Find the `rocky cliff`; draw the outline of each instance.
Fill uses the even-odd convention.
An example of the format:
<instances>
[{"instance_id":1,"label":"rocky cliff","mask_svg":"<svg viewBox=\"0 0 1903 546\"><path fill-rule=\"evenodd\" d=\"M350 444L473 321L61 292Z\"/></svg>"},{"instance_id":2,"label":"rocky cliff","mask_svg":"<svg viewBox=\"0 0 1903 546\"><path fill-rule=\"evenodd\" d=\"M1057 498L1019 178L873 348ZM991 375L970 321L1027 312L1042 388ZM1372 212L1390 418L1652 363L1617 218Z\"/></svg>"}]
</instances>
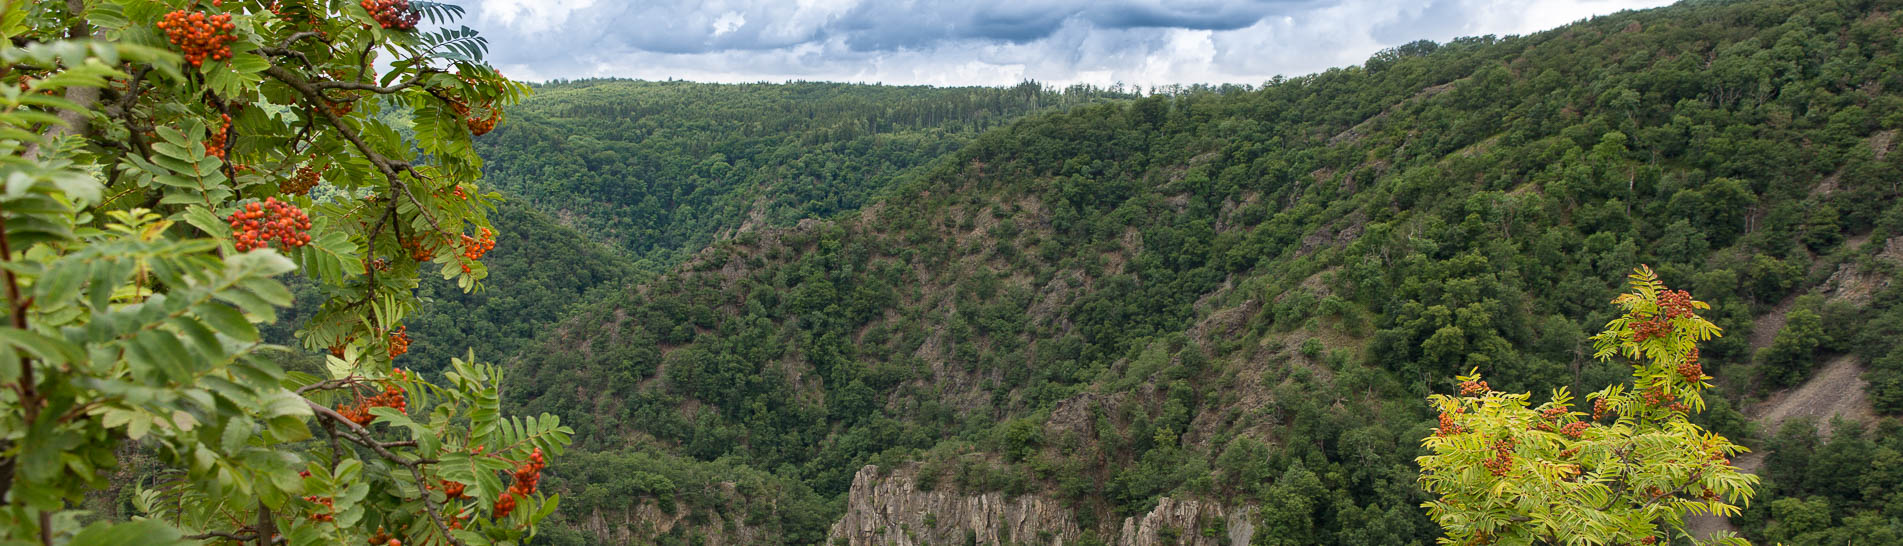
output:
<instances>
[{"instance_id":1,"label":"rocky cliff","mask_svg":"<svg viewBox=\"0 0 1903 546\"><path fill-rule=\"evenodd\" d=\"M654 499L640 499L631 507L624 510L595 510L577 521L579 529L595 544L656 544L663 538L672 536L707 546L719 546L759 544L767 541L771 531L752 524L739 514L724 514L714 511L698 511L680 506L666 511ZM737 495L731 483L722 483L721 491L728 499Z\"/></svg>"},{"instance_id":2,"label":"rocky cliff","mask_svg":"<svg viewBox=\"0 0 1903 546\"><path fill-rule=\"evenodd\" d=\"M830 541L838 545L841 539L854 546L895 546L979 544L1046 544L1056 546L1076 543L1085 530L1078 525L1073 511L1056 499L1035 495L1008 497L1001 493L966 494L944 485L929 491L917 487L915 465L884 472L878 467L869 465L856 472L848 497L847 513L831 528ZM1254 507L1230 507L1211 502L1163 498L1149 513L1124 519L1116 525L1094 530L1106 543L1121 546L1187 545L1192 546L1246 545L1254 531Z\"/></svg>"}]
</instances>

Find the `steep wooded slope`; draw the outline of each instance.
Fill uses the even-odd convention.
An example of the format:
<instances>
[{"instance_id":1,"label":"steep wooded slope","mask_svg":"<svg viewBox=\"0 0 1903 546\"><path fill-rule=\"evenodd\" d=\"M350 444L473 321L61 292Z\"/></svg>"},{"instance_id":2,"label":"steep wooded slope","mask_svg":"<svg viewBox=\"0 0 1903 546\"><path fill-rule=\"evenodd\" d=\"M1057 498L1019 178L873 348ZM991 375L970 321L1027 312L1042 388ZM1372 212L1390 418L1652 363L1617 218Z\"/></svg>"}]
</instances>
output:
<instances>
[{"instance_id":1,"label":"steep wooded slope","mask_svg":"<svg viewBox=\"0 0 1903 546\"><path fill-rule=\"evenodd\" d=\"M862 206L877 192L909 177L917 168L960 148L979 132L1029 114L1062 109L1124 97L1123 93L1078 86L1057 92L1029 82L1012 88L942 88L824 83L756 84L711 84L671 81L584 80L539 85L530 100L509 110L509 122L479 141L488 182L528 201L593 238L627 250L635 260L649 259L655 268L671 265L727 232L747 226L782 226L804 218L822 217Z\"/></svg>"},{"instance_id":2,"label":"steep wooded slope","mask_svg":"<svg viewBox=\"0 0 1903 546\"><path fill-rule=\"evenodd\" d=\"M920 462L920 478L962 491L1046 494L1071 506L1080 527L1106 536L1122 517L1148 512L1163 495L1262 504L1255 540L1269 544L1420 542L1435 532L1419 511L1412 455L1428 424L1420 397L1474 366L1509 390L1621 382L1623 366L1584 358L1585 336L1609 319L1607 301L1630 266L1650 262L1672 283L1711 301L1726 337L1706 349L1706 365L1736 401L1717 400L1708 416L1722 432L1748 434L1734 404L1806 377L1814 364L1839 351L1897 354L1886 324L1857 317L1895 314L1895 289L1859 304L1800 297L1843 269L1883 279L1895 270L1872 259L1903 227L1899 158L1888 135L1903 125L1903 73L1896 2L1701 2L1610 16L1526 37L1409 44L1356 66L1246 90L1203 89L1039 116L988 132L872 208L794 227L741 230L661 277L579 312L518 363L510 399L532 411L557 411L577 427L582 450L639 446L695 460L739 462L808 484L819 498L839 499L864 463ZM1787 322L1755 357L1749 347L1755 317L1789 300L1809 316ZM606 501L566 505L569 519L626 509ZM786 527L786 542L816 541L815 529ZM1897 387L1876 380L1871 398L1882 401ZM1873 376L1903 368L1873 356Z\"/></svg>"}]
</instances>

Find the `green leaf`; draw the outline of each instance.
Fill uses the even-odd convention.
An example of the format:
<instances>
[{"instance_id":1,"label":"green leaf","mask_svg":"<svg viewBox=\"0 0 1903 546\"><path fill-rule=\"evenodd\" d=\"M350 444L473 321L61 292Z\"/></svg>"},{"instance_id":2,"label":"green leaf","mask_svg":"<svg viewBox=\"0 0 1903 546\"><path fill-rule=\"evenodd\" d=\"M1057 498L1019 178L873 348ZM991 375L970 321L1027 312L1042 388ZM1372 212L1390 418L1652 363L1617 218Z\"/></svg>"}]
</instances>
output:
<instances>
[{"instance_id":1,"label":"green leaf","mask_svg":"<svg viewBox=\"0 0 1903 546\"><path fill-rule=\"evenodd\" d=\"M219 332L243 342L256 342L259 338L259 333L255 326L238 310L222 304L208 302L192 308L194 313Z\"/></svg>"},{"instance_id":2,"label":"green leaf","mask_svg":"<svg viewBox=\"0 0 1903 546\"><path fill-rule=\"evenodd\" d=\"M254 74L263 72L270 68L271 63L262 57L248 52L234 54L228 61L232 70L242 74Z\"/></svg>"},{"instance_id":3,"label":"green leaf","mask_svg":"<svg viewBox=\"0 0 1903 546\"><path fill-rule=\"evenodd\" d=\"M253 433L253 424L248 420L236 417L228 419L220 439L222 449L227 453L236 453L244 447Z\"/></svg>"},{"instance_id":4,"label":"green leaf","mask_svg":"<svg viewBox=\"0 0 1903 546\"><path fill-rule=\"evenodd\" d=\"M180 215L184 221L210 236L214 238L223 239L230 237L230 225L216 216L211 210L199 205L194 205Z\"/></svg>"},{"instance_id":5,"label":"green leaf","mask_svg":"<svg viewBox=\"0 0 1903 546\"><path fill-rule=\"evenodd\" d=\"M260 410L261 414L267 417L286 417L304 418L314 415L312 410L304 398L287 390L279 389L263 396L261 402L263 406Z\"/></svg>"},{"instance_id":6,"label":"green leaf","mask_svg":"<svg viewBox=\"0 0 1903 546\"><path fill-rule=\"evenodd\" d=\"M266 420L266 425L272 438L278 442L296 442L311 438L311 432L303 419L286 416L270 418Z\"/></svg>"},{"instance_id":7,"label":"green leaf","mask_svg":"<svg viewBox=\"0 0 1903 546\"><path fill-rule=\"evenodd\" d=\"M57 340L34 332L7 327L0 327L0 342L21 349L45 361L55 363L71 363L85 361L85 355L80 349L62 340Z\"/></svg>"},{"instance_id":8,"label":"green leaf","mask_svg":"<svg viewBox=\"0 0 1903 546\"><path fill-rule=\"evenodd\" d=\"M122 523L103 521L93 523L74 536L68 546L118 546L130 544L155 545L191 544L182 539L178 530L158 520L149 519Z\"/></svg>"}]
</instances>

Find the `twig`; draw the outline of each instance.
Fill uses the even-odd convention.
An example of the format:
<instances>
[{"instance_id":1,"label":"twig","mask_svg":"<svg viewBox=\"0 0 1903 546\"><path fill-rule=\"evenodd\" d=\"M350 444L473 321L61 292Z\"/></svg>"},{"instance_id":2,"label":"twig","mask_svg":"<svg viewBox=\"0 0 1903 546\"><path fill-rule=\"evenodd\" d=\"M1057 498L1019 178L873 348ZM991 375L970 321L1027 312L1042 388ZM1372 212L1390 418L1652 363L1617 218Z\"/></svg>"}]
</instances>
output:
<instances>
[{"instance_id":1,"label":"twig","mask_svg":"<svg viewBox=\"0 0 1903 546\"><path fill-rule=\"evenodd\" d=\"M407 468L415 481L425 492L422 500L433 523L449 543L458 546L467 546L463 542L451 535L449 527L444 523L439 505L426 493L430 484L421 471L422 466L439 462L434 459L417 458L408 459L389 451L385 443L375 440L370 431L330 409L317 404L307 399L306 402L316 415L342 427L346 439L370 449L384 458Z\"/></svg>"},{"instance_id":2,"label":"twig","mask_svg":"<svg viewBox=\"0 0 1903 546\"><path fill-rule=\"evenodd\" d=\"M181 537L186 540L208 540L216 538L240 542L247 542L259 539L257 533L251 533L242 535L229 532L215 531L207 531L203 533Z\"/></svg>"}]
</instances>

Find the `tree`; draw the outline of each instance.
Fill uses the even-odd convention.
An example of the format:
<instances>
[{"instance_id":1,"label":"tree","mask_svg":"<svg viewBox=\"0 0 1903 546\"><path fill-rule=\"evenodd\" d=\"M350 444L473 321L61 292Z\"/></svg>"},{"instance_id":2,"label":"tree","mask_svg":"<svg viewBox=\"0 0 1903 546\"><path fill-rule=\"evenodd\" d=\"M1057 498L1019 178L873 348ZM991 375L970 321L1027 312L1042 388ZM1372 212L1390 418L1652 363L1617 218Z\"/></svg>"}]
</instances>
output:
<instances>
[{"instance_id":1,"label":"tree","mask_svg":"<svg viewBox=\"0 0 1903 546\"><path fill-rule=\"evenodd\" d=\"M1699 514L1734 515L1753 496L1758 479L1730 465L1730 457L1747 450L1688 421L1689 414L1705 409L1701 393L1710 386L1698 361L1697 343L1722 335L1720 330L1695 312L1710 307L1682 291L1670 291L1649 268L1641 267L1631 277L1632 291L1612 301L1624 311L1593 339L1597 359L1620 357L1633 360L1633 385L1613 385L1587 396L1594 403L1590 413L1572 410L1572 397L1561 387L1546 404L1530 408L1531 393L1511 394L1491 390L1476 371L1462 378L1460 395L1432 395L1429 400L1441 411L1439 426L1422 442L1432 453L1419 458L1422 486L1439 498L1422 504L1454 543L1653 544L1666 538L1696 539L1685 532L1685 517ZM1714 543L1744 543L1728 534L1710 538Z\"/></svg>"},{"instance_id":2,"label":"tree","mask_svg":"<svg viewBox=\"0 0 1903 546\"><path fill-rule=\"evenodd\" d=\"M500 108L527 92L480 61L487 43L466 27L424 32L418 22L449 23L464 13L458 7L421 1L217 0L179 4L142 0L7 3L0 18L0 175L0 279L8 318L0 335L0 538L44 544L165 544L187 539L231 542L473 544L522 541L558 502L536 490L546 457L560 454L571 434L555 417L505 418L500 411L500 370L469 358L452 361L441 385L393 366L411 342L402 323L424 270L472 291L487 273L480 259L495 243L486 215L498 196L479 192L480 163L470 141L500 121ZM315 374L283 369L283 348L261 344L257 325L273 322L292 294L273 277L298 270L321 285L327 298L297 336L306 349L329 351ZM77 501L100 487L125 448L150 453L167 469L135 495L141 518L80 524Z\"/></svg>"},{"instance_id":3,"label":"tree","mask_svg":"<svg viewBox=\"0 0 1903 546\"><path fill-rule=\"evenodd\" d=\"M1818 347L1826 343L1828 334L1823 326L1823 321L1820 315L1809 309L1796 309L1787 314L1785 326L1778 331L1771 345L1759 351L1758 360L1767 367L1765 377L1775 385L1788 386L1800 383L1807 377L1815 363L1814 355Z\"/></svg>"}]
</instances>

